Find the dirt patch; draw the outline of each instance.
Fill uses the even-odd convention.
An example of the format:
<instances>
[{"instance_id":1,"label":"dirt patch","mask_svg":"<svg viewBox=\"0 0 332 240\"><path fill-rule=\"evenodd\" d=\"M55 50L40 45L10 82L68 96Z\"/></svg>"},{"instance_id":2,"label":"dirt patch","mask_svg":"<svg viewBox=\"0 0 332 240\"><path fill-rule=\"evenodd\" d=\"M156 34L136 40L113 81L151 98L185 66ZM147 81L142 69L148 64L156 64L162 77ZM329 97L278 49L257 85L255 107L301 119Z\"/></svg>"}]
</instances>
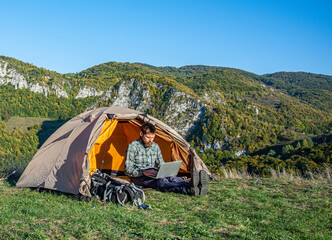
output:
<instances>
[{"instance_id":1,"label":"dirt patch","mask_svg":"<svg viewBox=\"0 0 332 240\"><path fill-rule=\"evenodd\" d=\"M196 207L195 210L200 211L205 211L207 210L200 207Z\"/></svg>"},{"instance_id":2,"label":"dirt patch","mask_svg":"<svg viewBox=\"0 0 332 240\"><path fill-rule=\"evenodd\" d=\"M221 228L219 229L213 230L212 233L224 233L229 232L229 230L225 228Z\"/></svg>"},{"instance_id":3,"label":"dirt patch","mask_svg":"<svg viewBox=\"0 0 332 240\"><path fill-rule=\"evenodd\" d=\"M13 226L0 226L0 229L4 229L10 231L16 230L15 229L15 227Z\"/></svg>"},{"instance_id":4,"label":"dirt patch","mask_svg":"<svg viewBox=\"0 0 332 240\"><path fill-rule=\"evenodd\" d=\"M161 221L153 224L154 225L161 225L176 224L183 224L187 222L183 221L170 221L166 219L162 219Z\"/></svg>"},{"instance_id":5,"label":"dirt patch","mask_svg":"<svg viewBox=\"0 0 332 240\"><path fill-rule=\"evenodd\" d=\"M53 221L54 223L61 224L65 223L65 220L57 220Z\"/></svg>"},{"instance_id":6,"label":"dirt patch","mask_svg":"<svg viewBox=\"0 0 332 240\"><path fill-rule=\"evenodd\" d=\"M254 97L250 95L246 95L242 97L250 101L252 101L256 104L262 105L263 106L272 108L277 109L278 109L281 103L282 102L280 98L275 95L271 94L263 94L265 95L261 96Z\"/></svg>"}]
</instances>

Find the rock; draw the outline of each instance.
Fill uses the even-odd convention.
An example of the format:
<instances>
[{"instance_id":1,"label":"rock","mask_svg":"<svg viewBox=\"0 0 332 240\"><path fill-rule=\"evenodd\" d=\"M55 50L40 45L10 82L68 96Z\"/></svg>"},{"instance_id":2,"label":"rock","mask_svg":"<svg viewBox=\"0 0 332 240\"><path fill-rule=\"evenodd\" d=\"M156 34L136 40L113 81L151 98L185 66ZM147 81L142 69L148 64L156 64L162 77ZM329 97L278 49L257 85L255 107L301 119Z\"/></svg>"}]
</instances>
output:
<instances>
[{"instance_id":1,"label":"rock","mask_svg":"<svg viewBox=\"0 0 332 240\"><path fill-rule=\"evenodd\" d=\"M235 152L235 156L247 155L249 153L247 151L243 150L238 150L240 151Z\"/></svg>"},{"instance_id":2,"label":"rock","mask_svg":"<svg viewBox=\"0 0 332 240\"><path fill-rule=\"evenodd\" d=\"M0 61L0 85L6 84L10 84L14 85L15 89L24 89L22 88L28 89L33 92L38 93L44 94L46 97L51 92L55 93L57 97L64 97L68 98L68 94L67 93L62 87L55 84L52 85L52 89L48 88L50 87L45 84L47 83L33 82L28 82L24 76L16 71L14 68L8 69L8 63L5 61ZM46 79L50 79L49 75L42 78Z\"/></svg>"},{"instance_id":3,"label":"rock","mask_svg":"<svg viewBox=\"0 0 332 240\"><path fill-rule=\"evenodd\" d=\"M68 98L68 95L66 91L59 86L55 84L53 84L52 87L53 91L54 90L57 97L63 97Z\"/></svg>"},{"instance_id":4,"label":"rock","mask_svg":"<svg viewBox=\"0 0 332 240\"><path fill-rule=\"evenodd\" d=\"M100 90L98 90L92 87L82 87L84 88L80 88L78 93L75 98L77 99L80 98L85 98L93 96L94 97L101 96L104 92Z\"/></svg>"},{"instance_id":5,"label":"rock","mask_svg":"<svg viewBox=\"0 0 332 240\"><path fill-rule=\"evenodd\" d=\"M224 105L226 105L226 101L224 96L220 92L214 91L206 91L202 97L203 99L209 103L216 103Z\"/></svg>"},{"instance_id":6,"label":"rock","mask_svg":"<svg viewBox=\"0 0 332 240\"><path fill-rule=\"evenodd\" d=\"M95 103L87 109L92 109L98 106L99 102L113 101L111 106L119 106L128 108L132 107L140 111L145 111L151 107L151 98L150 93L147 87L148 83L137 80L133 78L129 80L124 80L116 87L111 87L106 91L102 95Z\"/></svg>"},{"instance_id":7,"label":"rock","mask_svg":"<svg viewBox=\"0 0 332 240\"><path fill-rule=\"evenodd\" d=\"M185 137L190 129L194 128L195 124L204 117L205 113L205 109L207 105L200 100L193 96L189 94L173 89L172 90L169 103L165 113L165 119L166 123L170 125L181 135Z\"/></svg>"}]
</instances>

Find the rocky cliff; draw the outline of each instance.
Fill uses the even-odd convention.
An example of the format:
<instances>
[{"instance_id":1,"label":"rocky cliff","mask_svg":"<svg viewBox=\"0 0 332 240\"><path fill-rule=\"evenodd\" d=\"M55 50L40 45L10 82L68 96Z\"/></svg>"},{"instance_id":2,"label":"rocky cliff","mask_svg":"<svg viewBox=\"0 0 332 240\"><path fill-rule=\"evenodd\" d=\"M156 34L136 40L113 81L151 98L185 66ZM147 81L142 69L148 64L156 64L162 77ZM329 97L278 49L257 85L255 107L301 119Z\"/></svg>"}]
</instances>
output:
<instances>
[{"instance_id":1,"label":"rocky cliff","mask_svg":"<svg viewBox=\"0 0 332 240\"><path fill-rule=\"evenodd\" d=\"M71 85L69 80L64 78L59 82L52 82L52 76L40 76L37 80L36 78L32 78L27 74L21 74L14 68L9 67L8 61L0 60L0 85L6 84L10 84L14 85L15 89L28 89L33 92L42 94L46 96L50 94L54 94L58 97L63 97L67 98L73 93L70 87L66 89L64 86L70 86ZM96 89L92 87L82 86L78 91L75 98L81 98L94 97L102 95L103 91Z\"/></svg>"},{"instance_id":2,"label":"rocky cliff","mask_svg":"<svg viewBox=\"0 0 332 240\"><path fill-rule=\"evenodd\" d=\"M147 112L161 119L166 123L170 125L183 136L185 137L190 129L195 127L198 121L204 117L205 109L207 105L206 103L194 96L181 91L175 87L170 88L168 84L157 84L151 81L143 81L138 79L132 78L133 79L120 81L119 83L111 87L94 103L87 109L92 109L101 106L119 106L129 108L133 108L143 112Z\"/></svg>"},{"instance_id":3,"label":"rocky cliff","mask_svg":"<svg viewBox=\"0 0 332 240\"><path fill-rule=\"evenodd\" d=\"M38 83L29 83L23 75L18 73L15 69L11 68L8 68L8 63L5 61L0 61L0 84L10 84L14 85L16 89L19 88L26 88L34 92L44 94L46 97L50 90L48 86L43 84L44 85L42 85Z\"/></svg>"},{"instance_id":4,"label":"rocky cliff","mask_svg":"<svg viewBox=\"0 0 332 240\"><path fill-rule=\"evenodd\" d=\"M68 96L67 92L63 89L63 87L56 84L51 85L51 87L49 86L44 82L37 81L36 79L32 79L32 80L33 81L28 81L24 75L17 72L16 69L8 67L8 63L5 61L0 61L0 85L5 84L10 84L14 85L16 89L18 88L22 89L24 88L28 89L33 92L44 94L46 96L48 96L48 94L53 93L58 97L68 97ZM43 76L42 78L47 80L51 78L48 76Z\"/></svg>"}]
</instances>

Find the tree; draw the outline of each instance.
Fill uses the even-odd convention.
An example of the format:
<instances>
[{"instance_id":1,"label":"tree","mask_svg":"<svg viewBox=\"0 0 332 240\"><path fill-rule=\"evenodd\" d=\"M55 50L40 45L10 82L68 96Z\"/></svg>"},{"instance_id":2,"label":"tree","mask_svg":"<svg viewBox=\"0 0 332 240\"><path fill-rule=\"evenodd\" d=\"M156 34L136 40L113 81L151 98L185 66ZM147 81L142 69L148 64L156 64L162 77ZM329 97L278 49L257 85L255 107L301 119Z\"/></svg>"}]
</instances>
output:
<instances>
[{"instance_id":1,"label":"tree","mask_svg":"<svg viewBox=\"0 0 332 240\"><path fill-rule=\"evenodd\" d=\"M283 146L282 150L282 154L287 155L285 154L289 154L293 152L294 148L292 145L287 145Z\"/></svg>"}]
</instances>

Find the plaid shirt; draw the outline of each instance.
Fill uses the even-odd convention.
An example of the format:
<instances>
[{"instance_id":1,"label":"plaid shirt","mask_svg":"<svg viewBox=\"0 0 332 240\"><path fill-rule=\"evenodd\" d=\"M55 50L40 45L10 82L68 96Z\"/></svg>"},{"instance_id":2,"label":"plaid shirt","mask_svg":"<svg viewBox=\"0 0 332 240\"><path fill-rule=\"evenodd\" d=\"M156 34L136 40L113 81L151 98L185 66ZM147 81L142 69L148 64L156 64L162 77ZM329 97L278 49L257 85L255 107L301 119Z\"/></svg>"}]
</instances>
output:
<instances>
[{"instance_id":1,"label":"plaid shirt","mask_svg":"<svg viewBox=\"0 0 332 240\"><path fill-rule=\"evenodd\" d=\"M157 143L153 142L151 146L146 148L142 142L141 137L128 145L126 158L125 163L125 174L131 177L137 177L142 176L142 169L151 168L155 167L159 168L160 164L164 162L160 149Z\"/></svg>"}]
</instances>

